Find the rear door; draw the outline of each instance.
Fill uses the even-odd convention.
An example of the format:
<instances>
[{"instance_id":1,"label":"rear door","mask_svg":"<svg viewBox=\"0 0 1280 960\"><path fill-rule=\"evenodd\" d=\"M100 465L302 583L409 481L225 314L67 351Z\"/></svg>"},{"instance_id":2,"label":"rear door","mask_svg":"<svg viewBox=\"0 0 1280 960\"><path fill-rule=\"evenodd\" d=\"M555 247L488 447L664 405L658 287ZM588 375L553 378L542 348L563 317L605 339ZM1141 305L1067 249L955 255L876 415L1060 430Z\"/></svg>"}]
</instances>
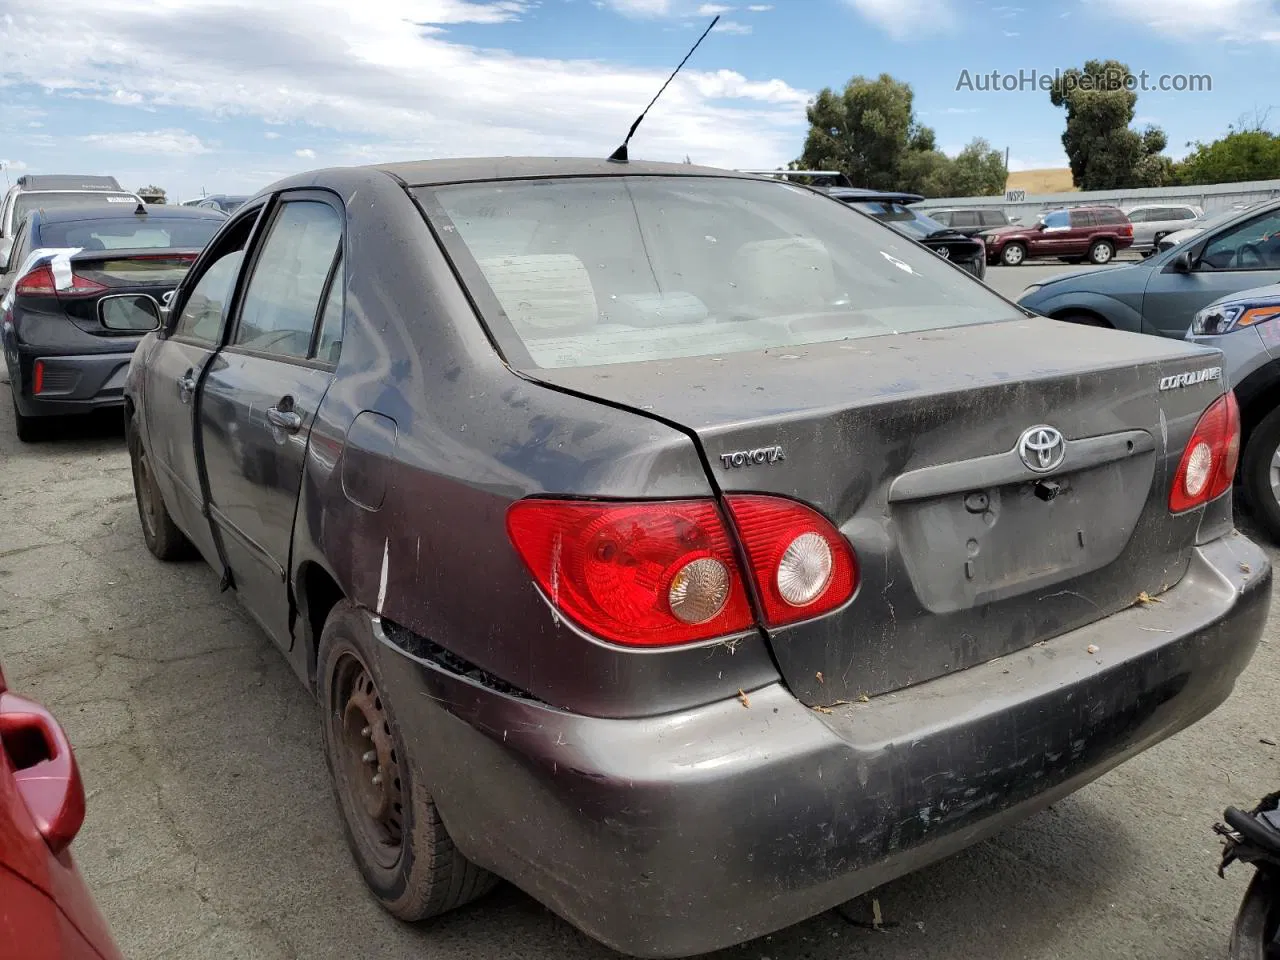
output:
<instances>
[{"instance_id":1,"label":"rear door","mask_svg":"<svg viewBox=\"0 0 1280 960\"><path fill-rule=\"evenodd\" d=\"M1190 273L1178 273L1171 268L1171 261L1153 271L1143 298L1142 314L1149 331L1180 338L1185 335L1196 312L1221 296L1256 287L1280 282L1280 210L1272 210L1183 245L1190 250L1194 262Z\"/></svg>"},{"instance_id":2,"label":"rear door","mask_svg":"<svg viewBox=\"0 0 1280 960\"><path fill-rule=\"evenodd\" d=\"M1069 231L1059 234L1055 251L1058 255L1071 256L1086 254L1098 224L1093 211L1085 210L1070 210L1069 215Z\"/></svg>"},{"instance_id":3,"label":"rear door","mask_svg":"<svg viewBox=\"0 0 1280 960\"><path fill-rule=\"evenodd\" d=\"M295 510L311 423L332 378L342 313L341 245L344 220L342 208L331 195L319 192L287 192L273 210L244 285L244 293L229 342L215 357L202 385L199 412L211 516L218 529L238 593L248 609L280 646L290 646L289 603L286 582Z\"/></svg>"},{"instance_id":4,"label":"rear door","mask_svg":"<svg viewBox=\"0 0 1280 960\"><path fill-rule=\"evenodd\" d=\"M196 387L221 340L234 298L245 250L263 207L248 210L214 240L176 293L164 335L152 345L144 367L144 402L146 414L147 448L166 504L207 560L217 566L218 553L204 510L204 497L197 457L195 431Z\"/></svg>"}]
</instances>

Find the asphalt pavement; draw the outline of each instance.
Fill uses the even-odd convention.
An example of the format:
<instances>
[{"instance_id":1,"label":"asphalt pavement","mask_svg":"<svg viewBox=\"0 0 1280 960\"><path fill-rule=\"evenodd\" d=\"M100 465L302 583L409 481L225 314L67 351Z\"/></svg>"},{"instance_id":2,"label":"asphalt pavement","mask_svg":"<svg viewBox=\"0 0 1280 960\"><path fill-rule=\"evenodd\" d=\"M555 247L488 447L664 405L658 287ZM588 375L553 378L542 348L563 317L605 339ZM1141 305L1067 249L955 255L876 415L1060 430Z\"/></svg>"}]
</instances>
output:
<instances>
[{"instance_id":1,"label":"asphalt pavement","mask_svg":"<svg viewBox=\"0 0 1280 960\"><path fill-rule=\"evenodd\" d=\"M274 648L201 562L167 565L153 560L142 544L121 430L115 417L70 425L59 439L30 447L16 442L8 398L0 397L0 660L14 688L42 700L58 714L78 752L88 795L88 818L73 850L128 959L239 960L410 960L606 960L614 956L510 886L434 923L408 927L387 916L367 895L342 839L319 741L317 709ZM1227 804L1248 804L1280 786L1280 747L1276 692L1280 674L1280 623L1273 608L1266 639L1230 700L1205 720L1013 830L836 910L763 940L717 954L723 960L838 960L1131 958L1166 960L1224 957L1231 921L1251 870L1235 866L1223 881L1215 876L1219 845L1210 827ZM994 268L995 282L1024 284L1041 267ZM884 925L871 929L875 902Z\"/></svg>"},{"instance_id":2,"label":"asphalt pavement","mask_svg":"<svg viewBox=\"0 0 1280 960\"><path fill-rule=\"evenodd\" d=\"M1125 264L1141 262L1137 255L1131 255L1105 266L1075 265L1056 260L1030 261L1017 267L989 266L984 280L990 287L1007 298L1015 300L1026 287L1034 283L1041 283L1052 277L1065 274L1114 269Z\"/></svg>"}]
</instances>

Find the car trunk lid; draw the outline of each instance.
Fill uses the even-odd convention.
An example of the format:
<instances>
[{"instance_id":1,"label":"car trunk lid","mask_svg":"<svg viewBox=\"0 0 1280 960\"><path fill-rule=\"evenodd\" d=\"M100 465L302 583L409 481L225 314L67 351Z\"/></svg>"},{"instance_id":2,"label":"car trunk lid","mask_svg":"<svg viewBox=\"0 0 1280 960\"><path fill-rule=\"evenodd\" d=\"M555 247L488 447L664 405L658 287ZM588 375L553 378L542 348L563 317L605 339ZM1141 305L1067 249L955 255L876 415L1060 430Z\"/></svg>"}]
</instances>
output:
<instances>
[{"instance_id":1,"label":"car trunk lid","mask_svg":"<svg viewBox=\"0 0 1280 960\"><path fill-rule=\"evenodd\" d=\"M769 642L789 687L805 702L821 706L881 694L1014 652L1118 611L1177 583L1187 567L1202 511L1170 515L1168 493L1184 447L1200 414L1223 389L1213 375L1178 389L1160 389L1171 375L1217 368L1216 355L1181 342L1030 319L766 351L622 365L527 371L546 383L667 421L695 435L718 491L772 493L809 503L835 523L857 550L862 583L850 604L824 617L768 631ZM1025 432L1044 425L1052 430L1031 434L1030 457L1058 430L1065 439L1063 463L1042 473L1028 467L1018 449Z\"/></svg>"}]
</instances>

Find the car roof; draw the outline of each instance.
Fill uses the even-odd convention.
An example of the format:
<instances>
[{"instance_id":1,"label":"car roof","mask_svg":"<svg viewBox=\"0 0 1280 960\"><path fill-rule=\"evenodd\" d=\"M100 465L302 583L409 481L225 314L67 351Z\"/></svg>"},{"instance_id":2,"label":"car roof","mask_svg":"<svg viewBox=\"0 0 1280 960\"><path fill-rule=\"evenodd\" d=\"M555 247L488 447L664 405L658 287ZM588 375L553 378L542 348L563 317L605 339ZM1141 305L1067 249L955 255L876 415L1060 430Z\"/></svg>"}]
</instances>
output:
<instances>
[{"instance_id":1,"label":"car roof","mask_svg":"<svg viewBox=\"0 0 1280 960\"><path fill-rule=\"evenodd\" d=\"M34 192L51 190L125 192L114 176L51 174L43 175L25 175L17 179L17 186L20 190Z\"/></svg>"},{"instance_id":2,"label":"car roof","mask_svg":"<svg viewBox=\"0 0 1280 960\"><path fill-rule=\"evenodd\" d=\"M726 169L699 166L690 164L637 161L618 163L599 158L531 157L495 157L428 160L371 165L371 169L380 170L400 180L407 186L434 186L452 183L478 182L495 180L570 177L603 177L633 175L694 176L759 180L768 178Z\"/></svg>"},{"instance_id":3,"label":"car roof","mask_svg":"<svg viewBox=\"0 0 1280 960\"><path fill-rule=\"evenodd\" d=\"M925 198L921 195L907 192L889 191L881 191L864 188L855 188L837 187L827 190L828 195L841 200L877 200L909 204L921 201Z\"/></svg>"},{"instance_id":4,"label":"car roof","mask_svg":"<svg viewBox=\"0 0 1280 960\"><path fill-rule=\"evenodd\" d=\"M45 224L116 218L121 219L140 217L155 219L212 219L221 220L226 217L221 212L173 205L144 205L145 214L137 214L137 204L87 205L62 207L38 208L32 213L38 214L41 222Z\"/></svg>"}]
</instances>

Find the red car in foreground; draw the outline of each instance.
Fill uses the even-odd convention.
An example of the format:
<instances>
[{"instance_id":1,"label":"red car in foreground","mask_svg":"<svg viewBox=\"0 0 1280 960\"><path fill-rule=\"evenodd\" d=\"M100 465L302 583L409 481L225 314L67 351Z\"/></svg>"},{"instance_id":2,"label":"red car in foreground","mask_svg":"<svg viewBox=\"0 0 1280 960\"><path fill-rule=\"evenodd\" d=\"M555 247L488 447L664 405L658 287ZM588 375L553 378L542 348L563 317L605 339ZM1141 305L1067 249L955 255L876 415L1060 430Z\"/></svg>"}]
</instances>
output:
<instances>
[{"instance_id":1,"label":"red car in foreground","mask_svg":"<svg viewBox=\"0 0 1280 960\"><path fill-rule=\"evenodd\" d=\"M123 960L67 848L84 822L85 796L74 754L63 730L46 708L8 691L4 677L0 671L0 960Z\"/></svg>"}]
</instances>

